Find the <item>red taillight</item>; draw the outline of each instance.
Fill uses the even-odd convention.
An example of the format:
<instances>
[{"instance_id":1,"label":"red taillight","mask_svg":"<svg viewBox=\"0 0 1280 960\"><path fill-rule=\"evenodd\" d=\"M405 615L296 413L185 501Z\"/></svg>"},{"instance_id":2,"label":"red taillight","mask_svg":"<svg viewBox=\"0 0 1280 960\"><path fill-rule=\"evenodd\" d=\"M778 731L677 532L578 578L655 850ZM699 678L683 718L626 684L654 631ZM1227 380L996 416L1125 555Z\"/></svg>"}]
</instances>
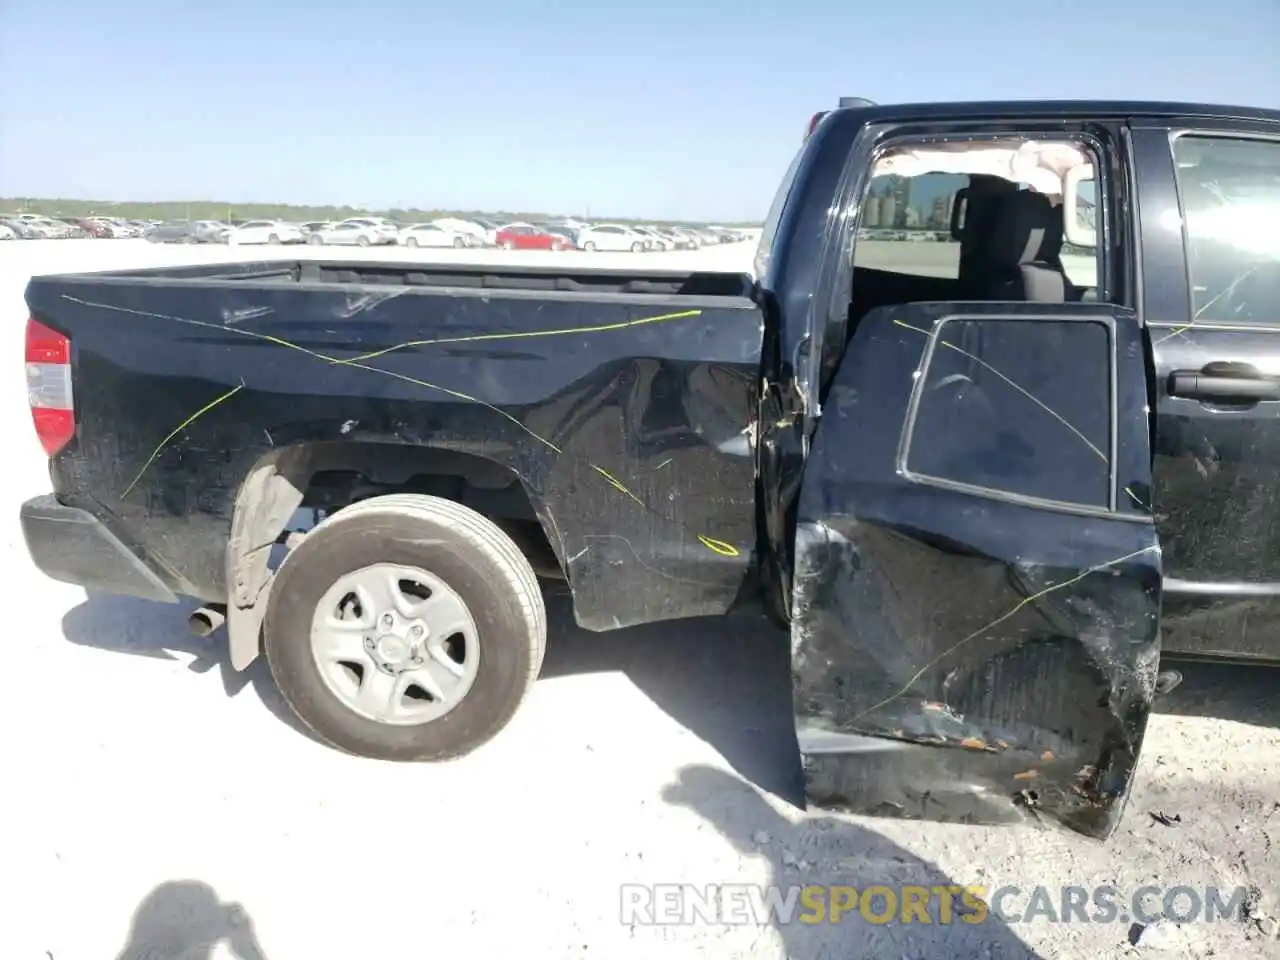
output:
<instances>
[{"instance_id":1,"label":"red taillight","mask_svg":"<svg viewBox=\"0 0 1280 960\"><path fill-rule=\"evenodd\" d=\"M805 137L805 139L812 135L818 125L827 114L830 111L822 111L813 115L810 120Z\"/></svg>"},{"instance_id":2,"label":"red taillight","mask_svg":"<svg viewBox=\"0 0 1280 960\"><path fill-rule=\"evenodd\" d=\"M68 338L30 317L26 330L25 360L29 402L36 433L47 454L52 457L71 440L75 432L75 421L70 362L71 345Z\"/></svg>"}]
</instances>

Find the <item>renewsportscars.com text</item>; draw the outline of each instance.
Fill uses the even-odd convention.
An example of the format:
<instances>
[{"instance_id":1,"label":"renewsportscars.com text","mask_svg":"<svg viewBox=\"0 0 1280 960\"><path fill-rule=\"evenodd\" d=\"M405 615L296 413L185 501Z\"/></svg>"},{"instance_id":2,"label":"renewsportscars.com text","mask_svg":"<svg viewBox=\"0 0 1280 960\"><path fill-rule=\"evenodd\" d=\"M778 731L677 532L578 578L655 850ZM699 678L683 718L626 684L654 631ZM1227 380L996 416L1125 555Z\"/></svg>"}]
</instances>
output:
<instances>
[{"instance_id":1,"label":"renewsportscars.com text","mask_svg":"<svg viewBox=\"0 0 1280 960\"><path fill-rule=\"evenodd\" d=\"M875 924L981 924L993 919L1006 924L1047 923L1153 923L1164 917L1183 923L1243 919L1248 894L1245 888L1143 886L1128 894L1113 886L1084 887L1006 886L991 889L974 885L871 885L861 888L849 885L798 885L785 887L747 884L659 884L623 886L620 890L620 921L625 924L654 925L747 925L830 924L852 922Z\"/></svg>"}]
</instances>

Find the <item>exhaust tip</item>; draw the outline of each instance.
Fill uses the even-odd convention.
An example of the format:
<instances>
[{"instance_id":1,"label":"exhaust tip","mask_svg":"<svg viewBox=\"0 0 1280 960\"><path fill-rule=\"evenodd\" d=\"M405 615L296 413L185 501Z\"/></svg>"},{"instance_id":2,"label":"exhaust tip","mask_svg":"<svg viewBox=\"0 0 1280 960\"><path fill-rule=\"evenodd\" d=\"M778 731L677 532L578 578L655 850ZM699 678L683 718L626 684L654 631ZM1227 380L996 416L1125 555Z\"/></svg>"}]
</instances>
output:
<instances>
[{"instance_id":1,"label":"exhaust tip","mask_svg":"<svg viewBox=\"0 0 1280 960\"><path fill-rule=\"evenodd\" d=\"M212 604L198 608L189 617L189 627L194 635L206 638L225 623L226 605Z\"/></svg>"}]
</instances>

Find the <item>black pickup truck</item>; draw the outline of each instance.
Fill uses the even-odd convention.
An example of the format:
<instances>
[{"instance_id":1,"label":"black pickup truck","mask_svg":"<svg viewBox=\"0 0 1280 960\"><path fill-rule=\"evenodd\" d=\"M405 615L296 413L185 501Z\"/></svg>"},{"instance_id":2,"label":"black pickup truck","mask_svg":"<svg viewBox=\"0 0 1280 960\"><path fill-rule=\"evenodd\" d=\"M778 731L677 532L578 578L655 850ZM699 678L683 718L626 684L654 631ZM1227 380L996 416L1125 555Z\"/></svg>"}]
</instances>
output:
<instances>
[{"instance_id":1,"label":"black pickup truck","mask_svg":"<svg viewBox=\"0 0 1280 960\"><path fill-rule=\"evenodd\" d=\"M439 760L473 750L505 726L539 671L547 635L540 576L567 580L578 624L589 630L761 609L790 628L797 732L812 804L876 814L985 823L1043 819L1092 837L1107 836L1122 810L1161 675L1161 654L1280 661L1280 112L1170 103L1030 102L878 106L860 102L816 117L771 206L753 274L282 261L32 278L28 288L27 373L35 428L49 457L53 490L20 511L29 553L46 575L90 588L171 602L189 595L206 631L226 620L232 661L241 670L263 650L285 699L317 736L347 752L395 760ZM287 529L300 507L324 517L306 533ZM274 573L268 557L279 542L288 552Z\"/></svg>"}]
</instances>

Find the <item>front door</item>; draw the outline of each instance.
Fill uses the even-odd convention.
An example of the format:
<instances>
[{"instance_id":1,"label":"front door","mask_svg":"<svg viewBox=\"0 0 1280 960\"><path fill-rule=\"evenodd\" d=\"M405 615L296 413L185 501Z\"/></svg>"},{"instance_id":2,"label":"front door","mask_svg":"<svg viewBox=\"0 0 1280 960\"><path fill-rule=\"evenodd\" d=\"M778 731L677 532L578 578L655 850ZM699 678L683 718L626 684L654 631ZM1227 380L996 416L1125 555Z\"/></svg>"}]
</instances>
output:
<instances>
[{"instance_id":1,"label":"front door","mask_svg":"<svg viewBox=\"0 0 1280 960\"><path fill-rule=\"evenodd\" d=\"M863 317L830 389L804 474L797 515L792 634L794 701L808 797L817 806L920 819L991 823L1043 818L1089 836L1106 837L1119 818L1142 743L1160 658L1161 555L1151 512L1151 468L1144 332L1132 311L1103 304L937 303L878 308Z\"/></svg>"},{"instance_id":2,"label":"front door","mask_svg":"<svg viewBox=\"0 0 1280 960\"><path fill-rule=\"evenodd\" d=\"M1134 129L1133 140L1143 235L1144 313L1149 326L1157 376L1154 508L1165 555L1164 649L1170 654L1280 660L1280 247L1276 225L1280 216L1280 127L1238 125L1170 130L1167 126Z\"/></svg>"}]
</instances>

